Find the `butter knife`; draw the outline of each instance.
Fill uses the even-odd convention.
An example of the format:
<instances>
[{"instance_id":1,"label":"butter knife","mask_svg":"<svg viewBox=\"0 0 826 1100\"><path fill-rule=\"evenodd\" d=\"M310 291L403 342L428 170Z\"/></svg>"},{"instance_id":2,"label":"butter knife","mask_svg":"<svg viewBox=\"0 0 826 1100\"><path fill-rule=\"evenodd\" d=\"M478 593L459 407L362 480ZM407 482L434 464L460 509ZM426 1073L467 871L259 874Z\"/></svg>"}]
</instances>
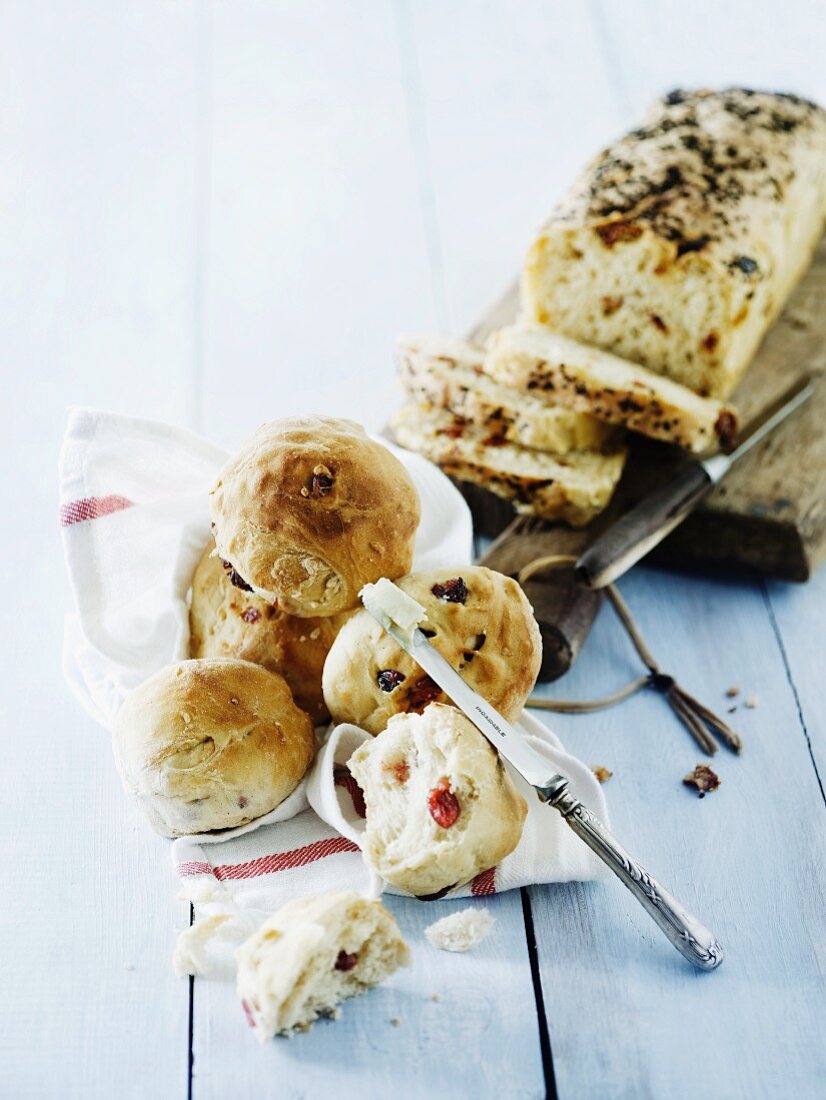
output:
<instances>
[{"instance_id":1,"label":"butter knife","mask_svg":"<svg viewBox=\"0 0 826 1100\"><path fill-rule=\"evenodd\" d=\"M801 378L747 426L736 449L728 454L716 454L704 460L689 460L663 485L645 497L601 534L578 559L574 568L575 578L589 588L599 589L615 581L666 537L728 472L733 464L761 441L810 397L816 385L816 379L808 375Z\"/></svg>"},{"instance_id":2,"label":"butter knife","mask_svg":"<svg viewBox=\"0 0 826 1100\"><path fill-rule=\"evenodd\" d=\"M430 643L409 614L401 625L392 617L397 607L407 610L413 601L389 581L384 580L375 585L369 585L360 593L365 608L402 649L407 652L533 788L541 801L555 808L571 828L606 864L636 898L679 952L692 964L702 970L714 970L723 960L723 949L714 936L651 876L649 872L616 842L605 827L585 805L571 794L567 777L553 771L547 761L529 745L514 727L494 708L471 688Z\"/></svg>"}]
</instances>

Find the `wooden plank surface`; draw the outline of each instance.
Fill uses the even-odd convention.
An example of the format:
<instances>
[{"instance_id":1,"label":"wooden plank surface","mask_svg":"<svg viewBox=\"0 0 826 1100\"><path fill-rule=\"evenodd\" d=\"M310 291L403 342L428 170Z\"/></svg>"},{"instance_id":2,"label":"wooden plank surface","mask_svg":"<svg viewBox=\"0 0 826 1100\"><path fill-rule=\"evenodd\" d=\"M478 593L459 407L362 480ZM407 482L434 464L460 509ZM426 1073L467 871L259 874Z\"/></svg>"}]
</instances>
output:
<instances>
[{"instance_id":1,"label":"wooden plank surface","mask_svg":"<svg viewBox=\"0 0 826 1100\"><path fill-rule=\"evenodd\" d=\"M2 509L6 576L2 689L4 886L0 918L0 1094L11 1099L187 1096L188 989L172 975L169 962L176 929L188 920L188 907L176 900L166 842L150 833L125 802L106 734L80 710L60 676L63 614L68 602L57 515L57 454L69 404L86 402L188 423L191 374L194 155L190 136L195 77L192 12L180 6L130 3L60 5L3 5L0 9L0 175L3 198L0 239L0 330L3 347Z\"/></svg>"},{"instance_id":2,"label":"wooden plank surface","mask_svg":"<svg viewBox=\"0 0 826 1100\"><path fill-rule=\"evenodd\" d=\"M710 975L693 973L668 946L637 904L619 886L532 888L541 972L559 1095L602 1098L632 1096L817 1097L826 1073L826 988L822 980L826 934L826 811L798 711L759 583L726 582L638 567L620 586L655 657L691 692L724 714L745 741L740 758L721 750L711 764L723 781L718 791L701 800L680 783L702 756L664 702L652 694L636 697L613 710L589 716L554 715L552 722L571 751L614 772L606 787L615 835L716 932L727 952L722 968ZM577 666L563 681L544 690L550 695L579 698L610 690L636 675L640 666L606 607ZM735 700L725 698L729 686L741 689ZM753 694L758 702L753 710L744 703Z\"/></svg>"},{"instance_id":3,"label":"wooden plank surface","mask_svg":"<svg viewBox=\"0 0 826 1100\"><path fill-rule=\"evenodd\" d=\"M188 983L174 978L168 963L175 927L185 923L162 840L152 837L124 802L105 741L58 679L61 620L66 601L54 513L54 466L67 403L86 402L183 423L231 445L263 418L312 408L351 415L377 429L398 399L388 354L396 331L466 329L517 267L524 244L576 167L666 84L738 80L797 88L826 100L818 4L794 0L779 21L771 4L540 3L467 2L237 3L43 4L11 0L0 10L0 189L0 329L4 342L4 480L0 504L16 521L6 542L9 584L2 704L6 771L0 810L12 852L3 916L0 1091L14 1097L204 1096L423 1095L426 1091L543 1096L541 1039L520 900L514 894L490 900L498 925L480 953L450 958L421 947L421 927L449 907L392 902L423 962L388 988L346 1006L343 1019L297 1041L256 1048L228 988L197 983L190 1048ZM823 575L802 589L716 581L646 570L629 577L627 592L654 647L711 703L733 682L761 698L756 710L737 709L746 752L718 760L723 787L701 803L679 785L698 755L660 700L643 696L606 715L553 720L572 752L616 770L606 789L616 833L719 932L730 953L719 974L694 975L615 884L535 890L530 897L559 1096L814 1096L823 1073L823 804L814 763L826 768L822 667ZM605 611L574 672L553 690L582 695L620 683L635 671Z\"/></svg>"}]
</instances>

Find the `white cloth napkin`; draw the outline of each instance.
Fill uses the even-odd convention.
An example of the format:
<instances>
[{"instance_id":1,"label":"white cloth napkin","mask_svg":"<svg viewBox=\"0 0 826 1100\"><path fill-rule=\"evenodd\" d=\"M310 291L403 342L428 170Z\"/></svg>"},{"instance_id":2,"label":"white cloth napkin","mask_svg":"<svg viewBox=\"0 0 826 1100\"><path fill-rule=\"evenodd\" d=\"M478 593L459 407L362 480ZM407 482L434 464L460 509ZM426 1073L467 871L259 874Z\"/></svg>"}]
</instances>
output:
<instances>
[{"instance_id":1,"label":"white cloth napkin","mask_svg":"<svg viewBox=\"0 0 826 1100\"><path fill-rule=\"evenodd\" d=\"M66 619L64 667L69 686L89 713L108 729L128 692L167 663L188 656L188 591L193 570L210 537L207 493L228 454L190 432L159 423L82 408L71 411L60 459L60 512L65 552L76 611ZM339 725L324 738L312 772L291 797L270 814L242 828L177 840L172 855L179 874L194 900L220 897L233 912L268 912L293 895L344 886L376 894L384 885L365 866L358 847L363 823L353 807L353 781L341 767L366 734L350 725ZM489 894L531 883L594 879L603 868L552 809L540 805L519 776L513 777L528 799L530 808L521 843L511 856L450 896ZM465 564L472 560L472 524L464 499L438 469L416 454L390 447L409 470L422 500L422 522L415 545L414 569ZM571 789L603 820L608 822L604 795L589 769L565 752L557 738L537 719L524 715L522 724L527 736L571 782Z\"/></svg>"}]
</instances>

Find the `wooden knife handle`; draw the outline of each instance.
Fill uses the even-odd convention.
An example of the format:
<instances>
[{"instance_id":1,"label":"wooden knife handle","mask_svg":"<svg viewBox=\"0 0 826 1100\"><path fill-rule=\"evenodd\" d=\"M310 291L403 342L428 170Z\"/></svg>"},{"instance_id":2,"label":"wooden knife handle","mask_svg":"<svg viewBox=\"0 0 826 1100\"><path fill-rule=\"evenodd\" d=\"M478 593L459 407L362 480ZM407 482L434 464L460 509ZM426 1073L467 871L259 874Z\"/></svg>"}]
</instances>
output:
<instances>
[{"instance_id":1,"label":"wooden knife handle","mask_svg":"<svg viewBox=\"0 0 826 1100\"><path fill-rule=\"evenodd\" d=\"M683 466L662 486L646 496L599 535L582 554L577 563L575 573L581 583L595 589L601 588L617 579L665 538L688 514L712 487L712 480L701 464L693 461Z\"/></svg>"},{"instance_id":2,"label":"wooden knife handle","mask_svg":"<svg viewBox=\"0 0 826 1100\"><path fill-rule=\"evenodd\" d=\"M586 638L602 601L602 593L584 587L575 581L572 568L565 568L544 573L527 581L524 590L533 607L543 641L543 657L538 682L549 682L557 679L570 669ZM535 517L521 516L513 520L480 559L478 563L515 578L522 568L537 558L555 554L578 555L587 544L588 536L586 532L548 523Z\"/></svg>"}]
</instances>

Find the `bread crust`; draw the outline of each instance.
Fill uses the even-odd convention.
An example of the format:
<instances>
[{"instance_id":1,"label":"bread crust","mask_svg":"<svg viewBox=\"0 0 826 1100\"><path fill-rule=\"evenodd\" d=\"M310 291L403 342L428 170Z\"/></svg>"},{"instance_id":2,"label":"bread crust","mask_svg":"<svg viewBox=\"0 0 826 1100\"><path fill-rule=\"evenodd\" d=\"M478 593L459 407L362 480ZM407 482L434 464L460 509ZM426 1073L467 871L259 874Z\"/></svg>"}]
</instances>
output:
<instances>
[{"instance_id":1,"label":"bread crust","mask_svg":"<svg viewBox=\"0 0 826 1100\"><path fill-rule=\"evenodd\" d=\"M588 410L603 419L652 438L675 444L694 453L719 448L730 449L736 441L739 417L733 406L708 398L701 397L686 387L608 353L537 326L510 326L491 335L485 365L491 376L528 394L575 409Z\"/></svg>"},{"instance_id":2,"label":"bread crust","mask_svg":"<svg viewBox=\"0 0 826 1100\"><path fill-rule=\"evenodd\" d=\"M369 439L363 429L352 421L319 416L282 419L261 426L226 464L210 496L214 535L219 553L257 593L287 613L299 617L330 616L356 606L360 588L382 576L395 578L409 572L420 514L419 496L405 468L386 447Z\"/></svg>"},{"instance_id":3,"label":"bread crust","mask_svg":"<svg viewBox=\"0 0 826 1100\"><path fill-rule=\"evenodd\" d=\"M533 242L526 259L522 296L524 316L563 334L599 346L670 377L704 395L722 398L731 393L812 257L826 220L826 111L794 95L731 88L723 91L674 92L657 102L642 126L614 142L585 169Z\"/></svg>"},{"instance_id":4,"label":"bread crust","mask_svg":"<svg viewBox=\"0 0 826 1100\"><path fill-rule=\"evenodd\" d=\"M156 831L169 837L241 826L273 810L296 788L313 759L315 742L312 720L296 706L286 680L256 665L235 659L214 658L179 662L165 667L129 694L116 717L113 732L114 757L125 787Z\"/></svg>"},{"instance_id":5,"label":"bread crust","mask_svg":"<svg viewBox=\"0 0 826 1100\"><path fill-rule=\"evenodd\" d=\"M268 602L233 585L213 543L205 549L193 576L190 610L190 654L191 658L232 657L257 664L284 677L299 708L307 712L317 725L328 717L321 689L322 670L326 656L339 630L353 612L328 617L298 618L277 610Z\"/></svg>"},{"instance_id":6,"label":"bread crust","mask_svg":"<svg viewBox=\"0 0 826 1100\"><path fill-rule=\"evenodd\" d=\"M414 573L396 582L403 591L425 608L428 617L422 628L434 633L430 642L473 687L511 721L519 716L538 675L542 650L541 637L529 602L516 581L479 565ZM323 675L323 691L327 706L335 722L351 722L373 734L381 733L394 713L422 711L429 702L447 699L414 662L364 609L343 626L326 659ZM460 579L466 590L465 602L458 602L435 593ZM379 675L385 671L393 674L380 680Z\"/></svg>"},{"instance_id":7,"label":"bread crust","mask_svg":"<svg viewBox=\"0 0 826 1100\"><path fill-rule=\"evenodd\" d=\"M382 735L360 746L347 763L351 773L365 794L366 818L363 853L370 866L388 882L417 896L429 896L472 880L479 873L493 867L513 851L520 841L528 806L515 787L496 751L474 725L454 707L431 703L422 714L400 714L391 719ZM446 791L454 801L450 817L431 812L434 791Z\"/></svg>"}]
</instances>

